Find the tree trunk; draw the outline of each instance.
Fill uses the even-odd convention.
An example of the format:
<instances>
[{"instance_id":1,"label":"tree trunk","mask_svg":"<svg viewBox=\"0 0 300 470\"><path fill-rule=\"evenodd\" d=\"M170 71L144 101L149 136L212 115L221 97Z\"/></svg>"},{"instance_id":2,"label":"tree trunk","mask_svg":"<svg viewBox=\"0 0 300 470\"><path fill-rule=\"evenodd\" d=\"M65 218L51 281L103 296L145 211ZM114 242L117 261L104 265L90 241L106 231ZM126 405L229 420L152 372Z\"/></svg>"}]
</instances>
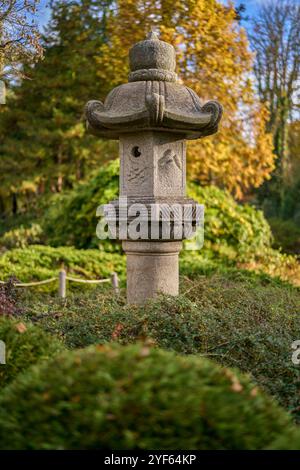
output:
<instances>
[{"instance_id":1,"label":"tree trunk","mask_svg":"<svg viewBox=\"0 0 300 470\"><path fill-rule=\"evenodd\" d=\"M12 195L12 211L13 215L17 215L18 211L18 206L17 195L18 194L14 193Z\"/></svg>"}]
</instances>

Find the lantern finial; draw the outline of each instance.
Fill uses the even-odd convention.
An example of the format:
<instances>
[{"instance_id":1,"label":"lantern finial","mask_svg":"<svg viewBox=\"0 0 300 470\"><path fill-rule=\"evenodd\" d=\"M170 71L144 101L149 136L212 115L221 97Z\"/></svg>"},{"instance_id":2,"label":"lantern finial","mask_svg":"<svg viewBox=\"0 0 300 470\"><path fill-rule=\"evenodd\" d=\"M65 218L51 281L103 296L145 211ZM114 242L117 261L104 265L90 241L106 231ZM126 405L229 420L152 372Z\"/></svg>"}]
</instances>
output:
<instances>
[{"instance_id":1,"label":"lantern finial","mask_svg":"<svg viewBox=\"0 0 300 470\"><path fill-rule=\"evenodd\" d=\"M159 37L157 33L151 28L150 32L147 34L146 39L147 40L159 40Z\"/></svg>"}]
</instances>

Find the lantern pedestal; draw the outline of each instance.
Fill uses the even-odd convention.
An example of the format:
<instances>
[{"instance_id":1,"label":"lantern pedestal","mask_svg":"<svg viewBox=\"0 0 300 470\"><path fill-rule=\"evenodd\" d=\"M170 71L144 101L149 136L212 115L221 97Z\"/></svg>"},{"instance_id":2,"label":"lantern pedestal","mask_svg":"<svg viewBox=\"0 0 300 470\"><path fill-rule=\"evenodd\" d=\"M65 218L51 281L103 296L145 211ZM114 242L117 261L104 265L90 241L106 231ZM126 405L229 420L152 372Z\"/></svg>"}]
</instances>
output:
<instances>
[{"instance_id":1,"label":"lantern pedestal","mask_svg":"<svg viewBox=\"0 0 300 470\"><path fill-rule=\"evenodd\" d=\"M165 242L141 241L136 242L132 241L123 241L122 246L127 256L127 302L130 304L143 304L148 298L152 298L161 293L176 296L179 292L179 271L178 267L179 263L178 258L182 245L182 241L169 241Z\"/></svg>"}]
</instances>

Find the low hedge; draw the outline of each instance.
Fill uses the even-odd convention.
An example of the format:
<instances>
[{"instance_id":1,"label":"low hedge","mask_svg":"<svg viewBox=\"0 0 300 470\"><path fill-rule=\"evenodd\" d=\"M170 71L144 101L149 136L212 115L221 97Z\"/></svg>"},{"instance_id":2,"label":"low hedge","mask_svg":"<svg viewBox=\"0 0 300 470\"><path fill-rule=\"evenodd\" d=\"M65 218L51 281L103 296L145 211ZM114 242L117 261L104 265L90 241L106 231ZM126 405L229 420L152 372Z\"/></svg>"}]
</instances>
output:
<instances>
[{"instance_id":1,"label":"low hedge","mask_svg":"<svg viewBox=\"0 0 300 470\"><path fill-rule=\"evenodd\" d=\"M12 381L20 372L24 372L32 365L40 361L46 360L63 350L63 345L58 339L54 338L38 327L27 323L25 324L21 321L2 316L0 319L0 340L5 342L6 364L0 364L0 388Z\"/></svg>"},{"instance_id":2,"label":"low hedge","mask_svg":"<svg viewBox=\"0 0 300 470\"><path fill-rule=\"evenodd\" d=\"M234 371L218 366L205 358L180 357L172 353L150 348L146 343L125 347L119 345L97 346L84 350L64 353L50 362L35 367L27 374L21 375L0 394L0 444L2 449L210 449L261 449L269 446L284 433L293 433L289 416L251 383L248 378Z\"/></svg>"},{"instance_id":3,"label":"low hedge","mask_svg":"<svg viewBox=\"0 0 300 470\"><path fill-rule=\"evenodd\" d=\"M97 249L81 250L70 247L62 247L54 248L49 246L37 245L32 245L23 249L14 249L6 252L0 256L0 266L1 280L7 280L10 276L15 276L22 282L38 281L57 276L61 266L64 265L70 274L83 278L90 279L105 278L110 276L112 272L116 272L120 275L125 274L125 257L115 253L108 253ZM57 285L54 284L49 286L57 291Z\"/></svg>"}]
</instances>

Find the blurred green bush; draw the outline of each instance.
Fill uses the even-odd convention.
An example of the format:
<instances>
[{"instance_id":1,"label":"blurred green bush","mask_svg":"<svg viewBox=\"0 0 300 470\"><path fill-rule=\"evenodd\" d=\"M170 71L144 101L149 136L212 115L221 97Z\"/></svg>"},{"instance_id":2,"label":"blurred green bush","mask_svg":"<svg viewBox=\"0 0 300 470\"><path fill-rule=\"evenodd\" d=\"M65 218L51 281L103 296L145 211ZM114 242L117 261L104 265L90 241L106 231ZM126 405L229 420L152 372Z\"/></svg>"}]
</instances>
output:
<instances>
[{"instance_id":1,"label":"blurred green bush","mask_svg":"<svg viewBox=\"0 0 300 470\"><path fill-rule=\"evenodd\" d=\"M32 365L48 359L64 349L62 343L57 339L52 337L40 328L29 323L24 323L20 320L9 318L4 316L0 316L0 340L5 343L6 355L6 364L0 364L0 388L12 381L18 374L27 370Z\"/></svg>"},{"instance_id":2,"label":"blurred green bush","mask_svg":"<svg viewBox=\"0 0 300 470\"><path fill-rule=\"evenodd\" d=\"M295 223L292 219L286 220L281 219L277 218L273 218L269 220L272 231L274 238L273 246L278 249L278 248L282 248L285 253L295 254L300 255L300 226Z\"/></svg>"},{"instance_id":3,"label":"blurred green bush","mask_svg":"<svg viewBox=\"0 0 300 470\"><path fill-rule=\"evenodd\" d=\"M247 269L264 272L273 276L277 276L294 283L300 285L300 268L296 258L281 253L272 248L272 233L269 225L261 212L250 206L238 204L229 193L213 186L202 187L195 183L189 183L188 188L188 195L192 197L205 206L205 222L204 245L200 252L200 257L220 261L227 264L234 264ZM73 245L79 248L98 247L106 251L120 251L120 244L114 241L107 240L103 241L98 240L95 233L98 220L96 216L96 210L99 205L107 203L118 197L119 173L119 162L116 160L103 166L96 176L87 183L80 185L66 196L58 196L45 214L44 227L45 232L51 245ZM193 255L198 257L199 253Z\"/></svg>"},{"instance_id":4,"label":"blurred green bush","mask_svg":"<svg viewBox=\"0 0 300 470\"><path fill-rule=\"evenodd\" d=\"M96 228L99 219L96 216L97 207L103 204L107 204L118 196L119 186L119 161L115 160L103 166L96 175L87 182L79 185L72 191L68 194L58 195L50 200L50 204L45 214L42 224L49 244L53 246L70 245L80 248L90 248L101 247L107 251L120 251L120 244L109 241L99 241L96 236Z\"/></svg>"},{"instance_id":5,"label":"blurred green bush","mask_svg":"<svg viewBox=\"0 0 300 470\"><path fill-rule=\"evenodd\" d=\"M272 236L270 228L262 213L247 205L243 206L238 204L230 194L213 186L202 187L192 182L188 189L188 194L199 202L205 205L205 241L204 250L212 256L222 256L229 259L246 258L271 245ZM50 245L72 245L78 248L89 248L103 245L107 251L109 243L114 251L116 244L111 242L101 242L97 240L95 231L97 224L96 210L99 205L105 204L118 197L119 179L119 161L113 161L103 166L96 176L88 182L79 186L67 196L60 196L53 200L53 204L47 212L44 226Z\"/></svg>"},{"instance_id":6,"label":"blurred green bush","mask_svg":"<svg viewBox=\"0 0 300 470\"><path fill-rule=\"evenodd\" d=\"M13 229L6 232L0 239L0 250L5 251L5 249L21 248L25 248L29 245L42 243L43 239L43 231L42 227L38 224L31 224L28 228L22 225L18 228Z\"/></svg>"},{"instance_id":7,"label":"blurred green bush","mask_svg":"<svg viewBox=\"0 0 300 470\"><path fill-rule=\"evenodd\" d=\"M172 353L150 348L147 344L138 344L133 346L123 347L119 345L97 346L84 350L65 353L47 363L34 367L25 375L21 375L0 394L0 445L2 449L200 449L263 449L284 433L293 434L290 418L271 399L266 396L244 376L237 372L218 366L204 358L188 357L179 357Z\"/></svg>"},{"instance_id":8,"label":"blurred green bush","mask_svg":"<svg viewBox=\"0 0 300 470\"><path fill-rule=\"evenodd\" d=\"M258 254L271 246L272 238L271 230L262 212L248 205L242 205L237 203L229 193L213 186L202 187L195 183L190 183L188 189L189 196L193 198L205 206L205 234L204 249L205 253L210 252L211 256L224 258L230 260L237 260L242 261L252 259Z\"/></svg>"}]
</instances>

